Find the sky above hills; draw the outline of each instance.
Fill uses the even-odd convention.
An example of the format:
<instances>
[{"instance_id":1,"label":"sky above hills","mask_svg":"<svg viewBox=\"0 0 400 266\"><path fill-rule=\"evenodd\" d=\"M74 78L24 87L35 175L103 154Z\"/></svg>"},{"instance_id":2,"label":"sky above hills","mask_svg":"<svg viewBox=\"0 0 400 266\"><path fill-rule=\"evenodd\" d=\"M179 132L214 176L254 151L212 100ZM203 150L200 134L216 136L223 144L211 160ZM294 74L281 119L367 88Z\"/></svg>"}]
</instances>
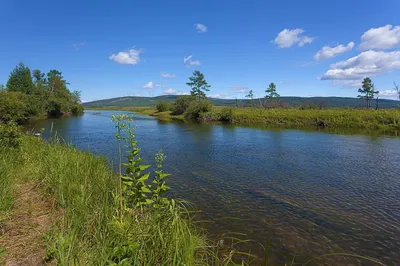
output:
<instances>
[{"instance_id":1,"label":"sky above hills","mask_svg":"<svg viewBox=\"0 0 400 266\"><path fill-rule=\"evenodd\" d=\"M370 76L380 92L380 97L396 99L393 81L400 83L400 22L399 18L400 0L364 0L252 1L235 0L179 1L50 1L46 0L32 1L2 0L0 4L0 83L6 84L10 72L20 60L33 69L37 68L47 72L51 69L59 69L71 84L69 88L81 90L84 101L131 95L152 96L167 94L187 94L190 90L185 83L194 70L202 71L211 86L210 96L222 98L243 98L251 88L257 98L264 96L266 87L274 81L281 96L342 96L356 97L363 77Z\"/></svg>"}]
</instances>

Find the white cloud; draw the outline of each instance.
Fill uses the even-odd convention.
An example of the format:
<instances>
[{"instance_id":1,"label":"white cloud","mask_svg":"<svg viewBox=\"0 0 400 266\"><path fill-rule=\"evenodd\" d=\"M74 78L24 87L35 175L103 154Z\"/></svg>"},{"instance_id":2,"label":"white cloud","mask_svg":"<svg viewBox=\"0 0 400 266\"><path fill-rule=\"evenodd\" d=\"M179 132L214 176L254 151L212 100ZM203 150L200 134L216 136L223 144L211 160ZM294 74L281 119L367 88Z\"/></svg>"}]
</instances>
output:
<instances>
[{"instance_id":1,"label":"white cloud","mask_svg":"<svg viewBox=\"0 0 400 266\"><path fill-rule=\"evenodd\" d=\"M250 89L246 87L234 86L235 87L230 87L231 90L233 90L237 93L248 93L246 92Z\"/></svg>"},{"instance_id":2,"label":"white cloud","mask_svg":"<svg viewBox=\"0 0 400 266\"><path fill-rule=\"evenodd\" d=\"M340 54L344 53L351 50L354 46L355 45L354 42L351 42L346 45L348 46L340 45L339 45L335 47L324 46L323 48L314 55L314 59L318 61L328 59Z\"/></svg>"},{"instance_id":3,"label":"white cloud","mask_svg":"<svg viewBox=\"0 0 400 266\"><path fill-rule=\"evenodd\" d=\"M362 35L361 40L360 48L365 50L372 49L377 49L381 50L388 49L400 46L400 26L393 27L392 25L387 25L382 27L376 28L372 28L367 31Z\"/></svg>"},{"instance_id":4,"label":"white cloud","mask_svg":"<svg viewBox=\"0 0 400 266\"><path fill-rule=\"evenodd\" d=\"M161 72L160 75L165 78L174 78L177 76L174 74L172 74Z\"/></svg>"},{"instance_id":5,"label":"white cloud","mask_svg":"<svg viewBox=\"0 0 400 266\"><path fill-rule=\"evenodd\" d=\"M175 89L171 88L168 89L163 92L168 95L171 95L176 94L177 91Z\"/></svg>"},{"instance_id":6,"label":"white cloud","mask_svg":"<svg viewBox=\"0 0 400 266\"><path fill-rule=\"evenodd\" d=\"M315 39L314 37L304 36L303 33L306 32L302 29L292 29L294 30L286 29L282 30L275 39L274 42L280 48L288 48L296 44L301 47L305 45L306 44L310 44Z\"/></svg>"},{"instance_id":7,"label":"white cloud","mask_svg":"<svg viewBox=\"0 0 400 266\"><path fill-rule=\"evenodd\" d=\"M331 65L331 69L326 72L321 78L323 80L354 80L361 79L367 76L372 76L391 71L400 69L400 51L386 52L369 50L362 53L345 61L342 61Z\"/></svg>"},{"instance_id":8,"label":"white cloud","mask_svg":"<svg viewBox=\"0 0 400 266\"><path fill-rule=\"evenodd\" d=\"M186 92L181 92L177 93L177 95L190 95L190 93Z\"/></svg>"},{"instance_id":9,"label":"white cloud","mask_svg":"<svg viewBox=\"0 0 400 266\"><path fill-rule=\"evenodd\" d=\"M379 97L382 98L390 99L394 99L398 100L399 98L398 92L394 89L390 89L388 90L384 90L379 92Z\"/></svg>"},{"instance_id":10,"label":"white cloud","mask_svg":"<svg viewBox=\"0 0 400 266\"><path fill-rule=\"evenodd\" d=\"M155 87L162 87L162 85L158 84L156 84Z\"/></svg>"},{"instance_id":11,"label":"white cloud","mask_svg":"<svg viewBox=\"0 0 400 266\"><path fill-rule=\"evenodd\" d=\"M203 24L194 24L194 25L196 29L199 33L203 33L207 32L207 27Z\"/></svg>"},{"instance_id":12,"label":"white cloud","mask_svg":"<svg viewBox=\"0 0 400 266\"><path fill-rule=\"evenodd\" d=\"M76 43L72 45L76 51L77 50L78 50L87 44L86 41L81 42L77 43Z\"/></svg>"},{"instance_id":13,"label":"white cloud","mask_svg":"<svg viewBox=\"0 0 400 266\"><path fill-rule=\"evenodd\" d=\"M193 57L191 54L190 56L184 57L184 64L189 67L192 66L196 66L200 65L200 61L196 60L192 60L192 56Z\"/></svg>"},{"instance_id":14,"label":"white cloud","mask_svg":"<svg viewBox=\"0 0 400 266\"><path fill-rule=\"evenodd\" d=\"M151 81L149 82L142 88L147 89L153 89L154 87L153 82Z\"/></svg>"},{"instance_id":15,"label":"white cloud","mask_svg":"<svg viewBox=\"0 0 400 266\"><path fill-rule=\"evenodd\" d=\"M129 50L124 52L120 52L116 54L112 54L109 58L109 59L114 61L120 64L126 64L135 65L139 63L140 61L140 53L141 55L144 51L141 49L131 49Z\"/></svg>"},{"instance_id":16,"label":"white cloud","mask_svg":"<svg viewBox=\"0 0 400 266\"><path fill-rule=\"evenodd\" d=\"M209 97L214 98L226 99L230 98L231 95L227 93L219 93L212 95Z\"/></svg>"}]
</instances>

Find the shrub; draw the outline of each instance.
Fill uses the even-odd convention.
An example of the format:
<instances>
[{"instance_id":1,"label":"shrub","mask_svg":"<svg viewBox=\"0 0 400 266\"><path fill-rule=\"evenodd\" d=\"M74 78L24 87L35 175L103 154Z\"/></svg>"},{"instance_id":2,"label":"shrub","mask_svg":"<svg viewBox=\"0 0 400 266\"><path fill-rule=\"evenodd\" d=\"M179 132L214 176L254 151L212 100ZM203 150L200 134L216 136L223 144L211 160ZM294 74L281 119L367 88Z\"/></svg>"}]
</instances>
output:
<instances>
[{"instance_id":1,"label":"shrub","mask_svg":"<svg viewBox=\"0 0 400 266\"><path fill-rule=\"evenodd\" d=\"M22 134L18 126L15 122L11 121L7 123L0 123L0 146L5 147L17 147L19 146L21 142Z\"/></svg>"},{"instance_id":2,"label":"shrub","mask_svg":"<svg viewBox=\"0 0 400 266\"><path fill-rule=\"evenodd\" d=\"M207 112L211 111L212 107L212 103L207 100L202 100L200 101L195 101L190 104L185 113L185 117L189 119L199 119L200 115Z\"/></svg>"},{"instance_id":3,"label":"shrub","mask_svg":"<svg viewBox=\"0 0 400 266\"><path fill-rule=\"evenodd\" d=\"M169 110L169 105L168 103L164 101L161 101L157 103L156 108L158 112L164 112Z\"/></svg>"},{"instance_id":4,"label":"shrub","mask_svg":"<svg viewBox=\"0 0 400 266\"><path fill-rule=\"evenodd\" d=\"M220 112L220 120L223 121L232 122L233 118L233 109L231 108L223 108Z\"/></svg>"},{"instance_id":5,"label":"shrub","mask_svg":"<svg viewBox=\"0 0 400 266\"><path fill-rule=\"evenodd\" d=\"M78 104L73 104L71 108L71 111L72 115L82 115L84 112L84 107L80 104L76 103Z\"/></svg>"},{"instance_id":6,"label":"shrub","mask_svg":"<svg viewBox=\"0 0 400 266\"><path fill-rule=\"evenodd\" d=\"M175 115L180 115L186 112L186 111L191 104L192 103L196 100L195 99L193 96L180 96L179 98L178 96L172 107L172 114Z\"/></svg>"},{"instance_id":7,"label":"shrub","mask_svg":"<svg viewBox=\"0 0 400 266\"><path fill-rule=\"evenodd\" d=\"M22 122L26 119L26 111L25 94L18 92L0 92L0 121L7 122L11 121Z\"/></svg>"}]
</instances>

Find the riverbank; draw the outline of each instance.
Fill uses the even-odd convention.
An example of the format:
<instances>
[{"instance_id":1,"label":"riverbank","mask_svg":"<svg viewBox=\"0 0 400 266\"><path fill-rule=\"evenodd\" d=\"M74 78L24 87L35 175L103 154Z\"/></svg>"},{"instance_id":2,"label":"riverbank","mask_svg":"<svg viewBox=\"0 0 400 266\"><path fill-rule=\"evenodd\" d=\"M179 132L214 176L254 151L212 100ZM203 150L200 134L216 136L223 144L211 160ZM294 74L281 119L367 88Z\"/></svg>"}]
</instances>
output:
<instances>
[{"instance_id":1,"label":"riverbank","mask_svg":"<svg viewBox=\"0 0 400 266\"><path fill-rule=\"evenodd\" d=\"M13 262L18 264L28 260L35 253L35 261L42 260L59 265L98 265L136 262L141 265L223 265L229 263L234 253L229 249L214 244L195 226L184 206L177 203L173 208L157 208L145 211L137 210L125 215L121 223L118 217L118 203L115 199L118 185L118 178L106 160L87 152L83 152L69 145L61 144L57 142L49 143L39 138L23 136L19 148L0 148L0 226L0 262L7 264ZM11 237L19 233L21 238L28 236L22 244L17 246ZM27 205L26 196L34 194ZM23 218L18 214L24 212ZM224 250L228 250L225 255Z\"/></svg>"},{"instance_id":2,"label":"riverbank","mask_svg":"<svg viewBox=\"0 0 400 266\"><path fill-rule=\"evenodd\" d=\"M212 111L200 115L200 121L208 123L219 122L223 122L235 125L252 126L268 126L280 128L295 128L302 129L307 128L330 129L358 129L363 130L387 132L400 130L400 109L375 110L357 109L344 108L340 109L314 109L304 110L292 108L288 109L281 108L271 109L247 108L214 107ZM140 114L154 116L160 119L167 120L175 119L180 120L185 120L183 115L176 116L172 115L170 111L158 113L154 108L148 107L106 107L104 108L87 108L91 110L116 110L133 111Z\"/></svg>"}]
</instances>

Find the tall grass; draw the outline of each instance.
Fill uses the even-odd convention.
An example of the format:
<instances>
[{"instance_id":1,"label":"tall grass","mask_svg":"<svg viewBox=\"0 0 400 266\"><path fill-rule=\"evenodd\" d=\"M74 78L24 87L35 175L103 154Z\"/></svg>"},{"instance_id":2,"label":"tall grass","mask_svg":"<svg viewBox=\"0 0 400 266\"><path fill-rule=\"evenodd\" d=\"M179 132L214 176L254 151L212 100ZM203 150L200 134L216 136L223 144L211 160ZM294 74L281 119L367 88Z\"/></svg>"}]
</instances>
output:
<instances>
[{"instance_id":1,"label":"tall grass","mask_svg":"<svg viewBox=\"0 0 400 266\"><path fill-rule=\"evenodd\" d=\"M82 152L71 146L55 143L49 143L33 137L24 137L19 149L11 149L3 150L0 158L1 206L2 210L10 210L12 202L12 184L24 180L36 181L53 201L55 219L55 223L53 228L46 238L48 248L47 259L54 260L60 265L223 265L231 262L232 256L224 255L216 255L215 245L206 238L205 234L195 226L183 204L177 203L176 208L164 207L150 209L146 212L137 212L133 211L128 215L124 215L122 223L118 217L118 203L115 196L118 188L118 178L108 163L105 159L86 152Z\"/></svg>"},{"instance_id":2,"label":"tall grass","mask_svg":"<svg viewBox=\"0 0 400 266\"><path fill-rule=\"evenodd\" d=\"M288 109L280 108L266 110L259 108L229 108L231 112L227 120L225 116L227 108L217 108L212 112L203 114L201 118L206 121L227 121L232 124L243 125L260 125L291 128L308 128L312 127L346 129L389 130L400 130L400 110L396 109L384 110L348 109L322 109L304 110L292 108Z\"/></svg>"}]
</instances>

